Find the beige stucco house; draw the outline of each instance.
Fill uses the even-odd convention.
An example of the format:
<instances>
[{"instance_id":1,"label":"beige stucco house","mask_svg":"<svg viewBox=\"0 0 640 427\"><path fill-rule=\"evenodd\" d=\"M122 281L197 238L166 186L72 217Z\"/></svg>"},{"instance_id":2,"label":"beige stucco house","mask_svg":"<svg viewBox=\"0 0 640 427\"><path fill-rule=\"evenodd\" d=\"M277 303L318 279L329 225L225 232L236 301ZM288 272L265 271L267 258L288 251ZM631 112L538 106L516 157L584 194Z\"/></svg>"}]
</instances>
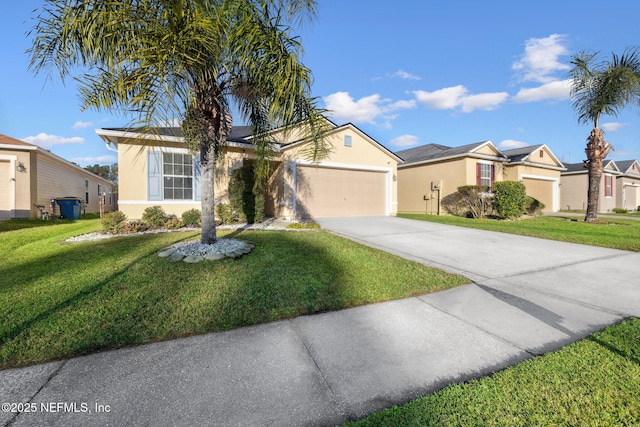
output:
<instances>
[{"instance_id":1,"label":"beige stucco house","mask_svg":"<svg viewBox=\"0 0 640 427\"><path fill-rule=\"evenodd\" d=\"M326 137L332 148L330 154L319 162L313 163L306 159L304 152L308 145L306 141L296 139L296 132L274 131L271 135L275 150L265 203L266 216L292 219L345 216L392 215L397 212L397 166L399 158L351 123L340 126L330 123L331 128ZM181 215L186 209L200 209L200 176L197 165L198 155L194 156L186 149L180 128L165 128L144 134L132 129L96 129L99 136L108 144L117 147L119 171L119 209L130 218L141 218L146 207L160 205L168 214ZM231 171L255 159L254 148L251 142L250 126L234 127L228 138L225 157L217 166L215 190L217 204L228 203L228 187Z\"/></svg>"},{"instance_id":2,"label":"beige stucco house","mask_svg":"<svg viewBox=\"0 0 640 427\"><path fill-rule=\"evenodd\" d=\"M51 201L56 198L71 196L83 200L83 210L87 213L100 212L100 195L106 195L105 212L115 208L112 183L35 145L4 135L0 135L0 220L41 217L43 212L52 215L60 215L59 206Z\"/></svg>"},{"instance_id":3,"label":"beige stucco house","mask_svg":"<svg viewBox=\"0 0 640 427\"><path fill-rule=\"evenodd\" d=\"M395 152L405 162L398 166L398 212L441 214L440 204L443 198L457 191L458 187L466 185L483 185L491 187L494 182L507 180L524 182L527 194L543 202L547 211L557 211L560 207L560 173L565 167L546 145L529 146L517 149L501 151L490 140L457 147L450 147L437 144L429 144Z\"/></svg>"},{"instance_id":4,"label":"beige stucco house","mask_svg":"<svg viewBox=\"0 0 640 427\"><path fill-rule=\"evenodd\" d=\"M598 212L603 213L611 212L615 207L632 211L637 211L640 206L640 163L636 160L606 160L603 166L603 173L600 186ZM561 177L562 191L561 203L563 209L576 210L586 210L587 204L588 180L588 170L583 163L567 164L567 171L563 172Z\"/></svg>"}]
</instances>

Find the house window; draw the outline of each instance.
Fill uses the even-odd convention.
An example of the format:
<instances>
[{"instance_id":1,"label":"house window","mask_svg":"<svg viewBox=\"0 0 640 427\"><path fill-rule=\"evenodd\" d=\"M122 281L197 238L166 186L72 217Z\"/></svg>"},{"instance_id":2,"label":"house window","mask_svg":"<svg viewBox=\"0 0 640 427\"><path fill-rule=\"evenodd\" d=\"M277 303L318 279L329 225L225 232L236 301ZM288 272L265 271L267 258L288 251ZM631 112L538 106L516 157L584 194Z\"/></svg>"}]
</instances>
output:
<instances>
[{"instance_id":1,"label":"house window","mask_svg":"<svg viewBox=\"0 0 640 427\"><path fill-rule=\"evenodd\" d=\"M605 191L605 197L612 197L613 193L613 176L604 175Z\"/></svg>"},{"instance_id":2,"label":"house window","mask_svg":"<svg viewBox=\"0 0 640 427\"><path fill-rule=\"evenodd\" d=\"M179 153L163 153L163 178L164 200L189 200L193 199L193 159L191 155Z\"/></svg>"},{"instance_id":3,"label":"house window","mask_svg":"<svg viewBox=\"0 0 640 427\"><path fill-rule=\"evenodd\" d=\"M352 136L348 135L345 135L344 138L344 146L349 147L353 146L352 145Z\"/></svg>"},{"instance_id":4,"label":"house window","mask_svg":"<svg viewBox=\"0 0 640 427\"><path fill-rule=\"evenodd\" d=\"M492 164L484 163L477 163L477 177L476 184L478 185L491 187L494 177L493 178L494 172L494 167Z\"/></svg>"},{"instance_id":5,"label":"house window","mask_svg":"<svg viewBox=\"0 0 640 427\"><path fill-rule=\"evenodd\" d=\"M99 183L97 187L98 191L98 198L102 195L101 190L101 186Z\"/></svg>"},{"instance_id":6,"label":"house window","mask_svg":"<svg viewBox=\"0 0 640 427\"><path fill-rule=\"evenodd\" d=\"M85 180L85 202L88 203L89 203L89 180Z\"/></svg>"}]
</instances>

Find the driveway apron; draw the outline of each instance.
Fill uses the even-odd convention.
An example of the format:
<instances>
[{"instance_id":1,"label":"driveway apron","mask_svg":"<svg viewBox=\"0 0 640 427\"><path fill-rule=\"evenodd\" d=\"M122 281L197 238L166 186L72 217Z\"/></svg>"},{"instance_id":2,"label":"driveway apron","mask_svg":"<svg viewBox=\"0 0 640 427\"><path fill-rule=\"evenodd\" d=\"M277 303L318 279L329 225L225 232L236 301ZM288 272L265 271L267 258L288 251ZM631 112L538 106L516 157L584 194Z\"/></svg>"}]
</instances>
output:
<instances>
[{"instance_id":1,"label":"driveway apron","mask_svg":"<svg viewBox=\"0 0 640 427\"><path fill-rule=\"evenodd\" d=\"M18 369L0 370L0 395L2 402L28 403L33 411L0 412L0 424L15 426L45 425L49 426L166 425L210 426L299 425L332 426L367 415L371 412L408 401L452 383L487 375L542 353L552 351L630 316L640 317L640 254L389 217L319 219L322 228L359 242L428 265L466 276L470 284L438 293L221 332L100 353Z\"/></svg>"}]
</instances>

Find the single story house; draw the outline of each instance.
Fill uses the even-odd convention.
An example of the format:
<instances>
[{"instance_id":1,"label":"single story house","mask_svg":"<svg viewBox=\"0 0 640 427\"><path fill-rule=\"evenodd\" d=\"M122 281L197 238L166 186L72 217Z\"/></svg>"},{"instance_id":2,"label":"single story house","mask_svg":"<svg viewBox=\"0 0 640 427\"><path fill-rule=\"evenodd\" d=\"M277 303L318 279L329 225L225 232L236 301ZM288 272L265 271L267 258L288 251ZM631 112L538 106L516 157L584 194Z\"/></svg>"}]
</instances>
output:
<instances>
[{"instance_id":1,"label":"single story house","mask_svg":"<svg viewBox=\"0 0 640 427\"><path fill-rule=\"evenodd\" d=\"M440 204L443 198L457 191L458 187L468 185L483 185L491 187L495 181L520 181L525 185L527 194L545 203L544 211L556 211L560 209L560 173L565 167L545 144L501 151L490 140L457 147L452 147L436 144L428 144L394 153L405 162L398 166L398 212L415 213L441 213Z\"/></svg>"},{"instance_id":2,"label":"single story house","mask_svg":"<svg viewBox=\"0 0 640 427\"><path fill-rule=\"evenodd\" d=\"M56 198L69 196L79 198L83 203L83 208L86 213L100 212L100 199L104 196L106 202L105 211L115 210L115 201L112 183L38 146L0 134L0 220L36 218L44 215L60 215L59 206L51 201Z\"/></svg>"},{"instance_id":3,"label":"single story house","mask_svg":"<svg viewBox=\"0 0 640 427\"><path fill-rule=\"evenodd\" d=\"M605 160L599 193L599 203L598 212L603 213L611 212L615 208L625 209L631 211L640 210L640 163L636 160ZM562 207L571 210L586 210L588 190L588 170L584 163L566 164L567 170L561 174L562 195L561 200Z\"/></svg>"},{"instance_id":4,"label":"single story house","mask_svg":"<svg viewBox=\"0 0 640 427\"><path fill-rule=\"evenodd\" d=\"M397 211L397 165L401 159L351 123L338 126L328 121L330 128L326 136L332 148L327 157L315 163L306 159L305 152L309 142L296 137L296 131L284 133L278 130L269 133L274 144L275 152L265 200L265 212L267 216L291 219L346 216L394 215ZM196 164L199 156L191 154L185 145L180 128L156 128L154 132L142 133L134 129L120 128L96 129L97 134L109 145L116 147L118 154L119 180L119 209L131 219L140 218L147 207L161 205L167 214L181 215L186 210L194 208L200 209L200 175ZM247 126L234 126L228 138L225 154L217 166L215 190L217 204L229 203L228 187L231 171L255 160L255 151L251 141L251 128Z\"/></svg>"}]
</instances>

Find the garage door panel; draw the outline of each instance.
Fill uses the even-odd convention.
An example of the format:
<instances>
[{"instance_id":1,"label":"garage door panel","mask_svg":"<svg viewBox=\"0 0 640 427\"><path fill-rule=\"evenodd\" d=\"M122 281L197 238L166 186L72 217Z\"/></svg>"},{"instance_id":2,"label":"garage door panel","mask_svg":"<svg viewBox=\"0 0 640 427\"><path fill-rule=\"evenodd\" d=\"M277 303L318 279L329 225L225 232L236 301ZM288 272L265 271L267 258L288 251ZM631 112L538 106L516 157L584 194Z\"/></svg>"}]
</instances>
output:
<instances>
[{"instance_id":1,"label":"garage door panel","mask_svg":"<svg viewBox=\"0 0 640 427\"><path fill-rule=\"evenodd\" d=\"M525 186L527 195L536 199L540 201L545 204L544 211L548 212L553 210L553 182L551 181L536 179L528 178L524 178L523 183Z\"/></svg>"},{"instance_id":2,"label":"garage door panel","mask_svg":"<svg viewBox=\"0 0 640 427\"><path fill-rule=\"evenodd\" d=\"M299 166L297 170L296 188L297 200L297 214L302 217L330 217L351 216L386 215L386 172L361 171L345 169Z\"/></svg>"}]
</instances>

